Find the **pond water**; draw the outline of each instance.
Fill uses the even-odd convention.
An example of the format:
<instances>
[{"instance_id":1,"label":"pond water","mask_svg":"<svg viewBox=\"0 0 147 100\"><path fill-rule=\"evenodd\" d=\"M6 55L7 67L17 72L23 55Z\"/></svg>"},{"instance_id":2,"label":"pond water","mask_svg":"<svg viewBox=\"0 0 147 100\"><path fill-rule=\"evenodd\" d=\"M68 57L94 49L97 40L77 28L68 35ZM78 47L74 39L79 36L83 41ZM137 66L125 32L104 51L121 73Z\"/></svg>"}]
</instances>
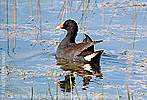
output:
<instances>
[{"instance_id":1,"label":"pond water","mask_svg":"<svg viewBox=\"0 0 147 100\"><path fill-rule=\"evenodd\" d=\"M1 79L0 84L0 100L6 99L11 100L28 100L32 97L34 100L51 99L61 100L65 98L67 100L71 99L78 100L103 100L117 100L115 99L128 100L147 100L147 1L145 0L94 0L39 0L0 0L0 64L0 75ZM82 34L85 33L89 35L93 40L104 40L103 43L97 44L95 46L95 50L101 49L105 51L101 57L100 66L91 65L92 69L88 69L90 64L86 64L74 62L57 61L55 57L56 49L59 43L64 37L66 33L64 30L56 30L56 27L67 19L72 19L76 20L79 26L78 35L76 39L78 43L83 40Z\"/></svg>"}]
</instances>

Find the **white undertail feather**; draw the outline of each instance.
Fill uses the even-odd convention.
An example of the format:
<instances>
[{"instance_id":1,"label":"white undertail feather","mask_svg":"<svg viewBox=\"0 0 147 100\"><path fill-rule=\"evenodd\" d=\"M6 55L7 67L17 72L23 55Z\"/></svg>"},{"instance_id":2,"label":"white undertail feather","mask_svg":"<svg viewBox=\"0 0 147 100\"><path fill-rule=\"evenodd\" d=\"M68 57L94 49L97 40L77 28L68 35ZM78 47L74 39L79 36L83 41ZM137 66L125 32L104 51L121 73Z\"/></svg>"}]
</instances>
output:
<instances>
[{"instance_id":1,"label":"white undertail feather","mask_svg":"<svg viewBox=\"0 0 147 100\"><path fill-rule=\"evenodd\" d=\"M81 67L85 68L83 69L86 70L93 73L92 66L89 64L85 64L85 65Z\"/></svg>"},{"instance_id":2,"label":"white undertail feather","mask_svg":"<svg viewBox=\"0 0 147 100\"><path fill-rule=\"evenodd\" d=\"M91 61L91 59L97 55L97 53L93 53L91 54L86 56L83 58L87 61Z\"/></svg>"}]
</instances>

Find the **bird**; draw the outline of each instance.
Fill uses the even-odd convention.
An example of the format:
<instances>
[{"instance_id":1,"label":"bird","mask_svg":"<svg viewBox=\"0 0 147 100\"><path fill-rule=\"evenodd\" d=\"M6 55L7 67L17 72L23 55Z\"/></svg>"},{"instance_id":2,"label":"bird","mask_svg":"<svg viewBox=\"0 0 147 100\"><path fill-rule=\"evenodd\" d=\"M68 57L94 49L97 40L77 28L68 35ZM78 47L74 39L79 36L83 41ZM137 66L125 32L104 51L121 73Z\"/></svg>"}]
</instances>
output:
<instances>
[{"instance_id":1,"label":"bird","mask_svg":"<svg viewBox=\"0 0 147 100\"><path fill-rule=\"evenodd\" d=\"M62 40L57 48L55 56L59 59L63 59L73 61L83 62L85 63L94 62L99 63L99 61L104 50L102 50L94 51L94 45L103 41L104 40L93 41L86 33L85 36L86 38L81 43L77 43L76 44L75 39L77 35L78 30L78 26L75 20L71 19L69 19L65 21L60 25L55 28L58 29L64 29L68 32L67 33L63 40Z\"/></svg>"}]
</instances>

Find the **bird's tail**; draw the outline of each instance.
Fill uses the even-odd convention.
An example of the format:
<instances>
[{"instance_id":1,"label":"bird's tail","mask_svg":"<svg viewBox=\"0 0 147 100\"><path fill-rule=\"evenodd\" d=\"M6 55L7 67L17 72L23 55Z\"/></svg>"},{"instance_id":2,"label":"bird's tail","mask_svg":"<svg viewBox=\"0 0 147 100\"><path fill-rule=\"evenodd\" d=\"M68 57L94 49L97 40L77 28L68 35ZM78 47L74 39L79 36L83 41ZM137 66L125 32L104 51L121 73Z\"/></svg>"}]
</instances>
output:
<instances>
[{"instance_id":1,"label":"bird's tail","mask_svg":"<svg viewBox=\"0 0 147 100\"><path fill-rule=\"evenodd\" d=\"M100 61L101 56L104 50L100 50L98 51L97 51L91 54L84 57L85 60L89 62L95 63L99 63Z\"/></svg>"}]
</instances>

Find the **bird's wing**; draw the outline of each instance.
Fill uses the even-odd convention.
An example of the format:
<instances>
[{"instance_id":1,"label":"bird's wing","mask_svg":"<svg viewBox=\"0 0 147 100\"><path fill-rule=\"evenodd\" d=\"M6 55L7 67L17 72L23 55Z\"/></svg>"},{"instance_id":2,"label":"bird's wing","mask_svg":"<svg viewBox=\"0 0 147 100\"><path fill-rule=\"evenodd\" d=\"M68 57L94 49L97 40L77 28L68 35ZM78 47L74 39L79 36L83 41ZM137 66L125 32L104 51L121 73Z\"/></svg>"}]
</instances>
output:
<instances>
[{"instance_id":1,"label":"bird's wing","mask_svg":"<svg viewBox=\"0 0 147 100\"><path fill-rule=\"evenodd\" d=\"M84 56L90 54L94 52L94 45L93 45L89 47L85 50L81 52L80 56ZM86 36L85 39L82 41L85 43L89 43L93 42L91 38L86 34L84 35Z\"/></svg>"},{"instance_id":2,"label":"bird's wing","mask_svg":"<svg viewBox=\"0 0 147 100\"><path fill-rule=\"evenodd\" d=\"M77 44L72 45L74 44L70 45L69 45L64 48L64 54L70 54L72 58L74 58L82 53L82 51L83 51L94 45L94 44L102 42L104 40L98 40L100 41L95 41L88 43L83 43L85 42Z\"/></svg>"},{"instance_id":3,"label":"bird's wing","mask_svg":"<svg viewBox=\"0 0 147 100\"><path fill-rule=\"evenodd\" d=\"M86 34L85 33L86 38L82 41L84 42L88 42L88 43L92 42L92 39Z\"/></svg>"}]
</instances>

